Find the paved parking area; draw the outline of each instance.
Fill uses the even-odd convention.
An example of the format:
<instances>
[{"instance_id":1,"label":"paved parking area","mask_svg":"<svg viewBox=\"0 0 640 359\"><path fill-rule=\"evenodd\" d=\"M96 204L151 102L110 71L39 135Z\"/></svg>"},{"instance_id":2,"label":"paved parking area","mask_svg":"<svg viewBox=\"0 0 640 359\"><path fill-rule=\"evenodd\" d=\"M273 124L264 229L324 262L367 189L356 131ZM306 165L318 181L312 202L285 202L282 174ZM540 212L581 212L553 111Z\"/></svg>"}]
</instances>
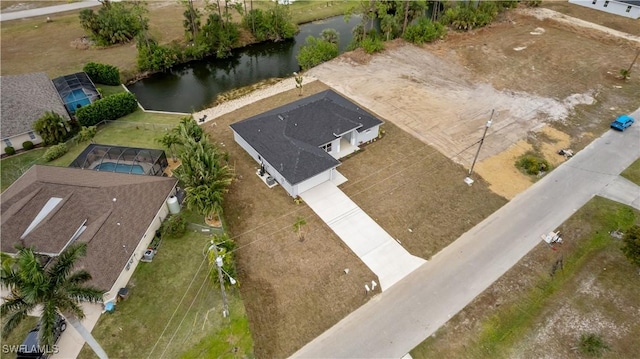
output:
<instances>
[{"instance_id":1,"label":"paved parking area","mask_svg":"<svg viewBox=\"0 0 640 359\"><path fill-rule=\"evenodd\" d=\"M381 289L384 291L426 262L424 259L412 255L408 252L393 238L360 208L332 182L326 182L304 192L300 195L309 206L378 277Z\"/></svg>"}]
</instances>

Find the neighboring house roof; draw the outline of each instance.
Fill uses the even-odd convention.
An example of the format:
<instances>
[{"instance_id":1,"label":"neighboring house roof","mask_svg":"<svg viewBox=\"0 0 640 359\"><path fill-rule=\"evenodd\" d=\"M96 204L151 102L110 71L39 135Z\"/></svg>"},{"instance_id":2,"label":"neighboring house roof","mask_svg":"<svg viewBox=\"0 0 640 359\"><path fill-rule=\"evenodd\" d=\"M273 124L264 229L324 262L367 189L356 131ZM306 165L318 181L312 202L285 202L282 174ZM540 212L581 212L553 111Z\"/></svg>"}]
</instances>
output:
<instances>
[{"instance_id":1,"label":"neighboring house roof","mask_svg":"<svg viewBox=\"0 0 640 359\"><path fill-rule=\"evenodd\" d=\"M61 99L56 89L47 75L43 72L29 74L1 76L0 81L1 123L1 135L3 139L11 137L32 131L32 126L35 121L44 115L45 112L52 111L60 115L68 121L69 117Z\"/></svg>"},{"instance_id":2,"label":"neighboring house roof","mask_svg":"<svg viewBox=\"0 0 640 359\"><path fill-rule=\"evenodd\" d=\"M231 128L251 146L291 184L296 184L334 167L341 163L319 147L353 130L364 131L382 123L383 122L352 102L331 90L327 90L239 122L232 124Z\"/></svg>"},{"instance_id":3,"label":"neighboring house roof","mask_svg":"<svg viewBox=\"0 0 640 359\"><path fill-rule=\"evenodd\" d=\"M73 168L36 165L32 167L0 195L0 213L2 230L0 236L2 252L16 253L14 245L18 243L27 247L34 246L38 253L56 254L62 251L76 235L78 241L88 243L87 255L78 262L77 267L86 269L93 277L91 284L106 291L110 290L161 207L178 181L174 178L91 171ZM77 237L78 231L83 225L87 227Z\"/></svg>"}]
</instances>

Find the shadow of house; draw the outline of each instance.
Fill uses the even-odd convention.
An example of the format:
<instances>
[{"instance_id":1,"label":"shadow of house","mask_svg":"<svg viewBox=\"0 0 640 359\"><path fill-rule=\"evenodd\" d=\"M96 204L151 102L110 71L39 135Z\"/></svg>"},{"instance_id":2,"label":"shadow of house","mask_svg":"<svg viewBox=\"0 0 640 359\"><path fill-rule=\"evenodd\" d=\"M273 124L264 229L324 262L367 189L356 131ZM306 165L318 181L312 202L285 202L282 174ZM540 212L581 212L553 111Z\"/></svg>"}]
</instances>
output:
<instances>
[{"instance_id":1,"label":"shadow of house","mask_svg":"<svg viewBox=\"0 0 640 359\"><path fill-rule=\"evenodd\" d=\"M290 196L295 197L301 193L320 184L331 180L337 176L335 169L340 164L339 159L358 150L358 146L378 137L379 126L384 122L348 99L331 90L327 90L255 116L231 125L235 140L261 167L261 173L266 172L285 189Z\"/></svg>"},{"instance_id":2,"label":"shadow of house","mask_svg":"<svg viewBox=\"0 0 640 359\"><path fill-rule=\"evenodd\" d=\"M66 109L70 116L74 116L75 112L77 109L90 104L102 98L94 84L85 72L79 72L77 73L63 76L53 79L53 83L63 102Z\"/></svg>"},{"instance_id":3,"label":"shadow of house","mask_svg":"<svg viewBox=\"0 0 640 359\"><path fill-rule=\"evenodd\" d=\"M74 168L35 165L0 195L0 214L2 229L0 233L0 245L3 253L16 254L15 245L33 246L37 253L51 257L59 255L66 247L75 242L87 242L87 255L77 262L77 269L86 269L92 276L91 284L106 291L103 297L104 302L113 301L117 298L118 291L126 286L137 265L153 239L156 231L169 212L167 204L168 197L175 193L176 179L167 177L136 175L100 171L90 171Z\"/></svg>"},{"instance_id":4,"label":"shadow of house","mask_svg":"<svg viewBox=\"0 0 640 359\"><path fill-rule=\"evenodd\" d=\"M58 93L52 82L44 72L4 76L0 77L1 126L2 154L7 146L18 150L22 149L22 144L26 141L30 141L36 145L42 143L42 138L33 131L33 124L49 110L62 116L68 122L70 118Z\"/></svg>"}]
</instances>

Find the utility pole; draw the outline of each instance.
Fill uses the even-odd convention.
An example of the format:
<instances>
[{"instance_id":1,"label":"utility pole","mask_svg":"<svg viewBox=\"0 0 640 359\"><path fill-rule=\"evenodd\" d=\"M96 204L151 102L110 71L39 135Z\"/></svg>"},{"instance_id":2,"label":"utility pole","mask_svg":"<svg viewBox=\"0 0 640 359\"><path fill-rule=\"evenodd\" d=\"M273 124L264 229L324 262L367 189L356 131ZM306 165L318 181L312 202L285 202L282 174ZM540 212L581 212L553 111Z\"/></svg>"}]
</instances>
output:
<instances>
[{"instance_id":1,"label":"utility pole","mask_svg":"<svg viewBox=\"0 0 640 359\"><path fill-rule=\"evenodd\" d=\"M490 119L486 122L485 128L476 153L468 174L464 181L469 185L471 185L474 181L470 177L473 171L476 162L480 151L488 130L492 123L492 119L495 111L494 108L491 113Z\"/></svg>"},{"instance_id":2,"label":"utility pole","mask_svg":"<svg viewBox=\"0 0 640 359\"><path fill-rule=\"evenodd\" d=\"M223 303L223 317L227 317L229 314L228 301L227 303L226 291L224 285L224 279L222 271L222 257L219 256L217 246L213 240L211 241L212 245L208 249L214 251L216 266L217 268L221 291Z\"/></svg>"}]
</instances>

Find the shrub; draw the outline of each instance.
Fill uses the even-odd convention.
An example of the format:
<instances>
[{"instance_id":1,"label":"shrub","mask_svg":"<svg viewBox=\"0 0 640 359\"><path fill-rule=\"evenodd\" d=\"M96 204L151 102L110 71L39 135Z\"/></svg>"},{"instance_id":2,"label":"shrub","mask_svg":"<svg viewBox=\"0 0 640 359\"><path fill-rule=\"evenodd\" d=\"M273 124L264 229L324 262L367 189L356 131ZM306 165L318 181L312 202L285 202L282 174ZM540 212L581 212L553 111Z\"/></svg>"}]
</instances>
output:
<instances>
[{"instance_id":1,"label":"shrub","mask_svg":"<svg viewBox=\"0 0 640 359\"><path fill-rule=\"evenodd\" d=\"M360 43L361 47L369 54L379 52L384 50L384 45L383 41L379 38L375 37L376 38L368 37L367 37Z\"/></svg>"},{"instance_id":2,"label":"shrub","mask_svg":"<svg viewBox=\"0 0 640 359\"><path fill-rule=\"evenodd\" d=\"M79 132L76 138L78 142L85 142L94 138L97 132L97 127L95 126L91 126L87 127L83 126Z\"/></svg>"},{"instance_id":3,"label":"shrub","mask_svg":"<svg viewBox=\"0 0 640 359\"><path fill-rule=\"evenodd\" d=\"M26 141L22 143L22 148L25 150L30 150L34 148L35 146L32 141Z\"/></svg>"},{"instance_id":4,"label":"shrub","mask_svg":"<svg viewBox=\"0 0 640 359\"><path fill-rule=\"evenodd\" d=\"M178 62L181 56L180 52L172 47L157 44L154 40L138 38L137 43L138 54L137 57L137 64L140 71L162 71L170 68Z\"/></svg>"},{"instance_id":5,"label":"shrub","mask_svg":"<svg viewBox=\"0 0 640 359\"><path fill-rule=\"evenodd\" d=\"M137 102L134 95L128 92L123 92L98 100L91 104L76 110L76 118L81 125L86 127L93 126L103 121L115 120L128 114L134 112L137 108Z\"/></svg>"},{"instance_id":6,"label":"shrub","mask_svg":"<svg viewBox=\"0 0 640 359\"><path fill-rule=\"evenodd\" d=\"M331 59L336 57L339 53L338 47L336 44L310 36L306 38L305 43L301 48L297 56L296 57L301 68L305 70L318 65Z\"/></svg>"},{"instance_id":7,"label":"shrub","mask_svg":"<svg viewBox=\"0 0 640 359\"><path fill-rule=\"evenodd\" d=\"M533 153L526 153L518 159L515 165L526 173L530 175L537 175L541 172L548 172L551 168L550 164L543 158Z\"/></svg>"},{"instance_id":8,"label":"shrub","mask_svg":"<svg viewBox=\"0 0 640 359\"><path fill-rule=\"evenodd\" d=\"M61 157L68 152L68 149L65 143L61 143L50 147L45 153L43 157L43 159L47 162L49 162Z\"/></svg>"},{"instance_id":9,"label":"shrub","mask_svg":"<svg viewBox=\"0 0 640 359\"><path fill-rule=\"evenodd\" d=\"M185 218L179 214L175 214L177 215L172 215L165 219L161 226L160 232L162 237L166 237L167 236L171 237L178 238L182 237L186 232L187 228L187 222Z\"/></svg>"},{"instance_id":10,"label":"shrub","mask_svg":"<svg viewBox=\"0 0 640 359\"><path fill-rule=\"evenodd\" d=\"M581 353L586 355L600 357L604 351L610 349L610 348L598 334L592 333L587 333L581 335L579 339L578 348Z\"/></svg>"},{"instance_id":11,"label":"shrub","mask_svg":"<svg viewBox=\"0 0 640 359\"><path fill-rule=\"evenodd\" d=\"M11 146L7 146L6 148L5 146L5 154L7 154L9 156L14 155L16 152L15 148Z\"/></svg>"},{"instance_id":12,"label":"shrub","mask_svg":"<svg viewBox=\"0 0 640 359\"><path fill-rule=\"evenodd\" d=\"M296 25L292 22L290 13L285 5L265 11L258 9L251 10L243 17L243 26L251 32L258 41L270 40L275 41L291 38L296 34Z\"/></svg>"},{"instance_id":13,"label":"shrub","mask_svg":"<svg viewBox=\"0 0 640 359\"><path fill-rule=\"evenodd\" d=\"M84 66L83 70L90 78L93 82L101 84L115 86L120 85L120 76L119 69L116 67L111 65L91 62Z\"/></svg>"},{"instance_id":14,"label":"shrub","mask_svg":"<svg viewBox=\"0 0 640 359\"><path fill-rule=\"evenodd\" d=\"M454 29L467 31L476 28L488 25L497 15L499 11L499 6L493 2L482 2L477 7L473 4L469 3L460 3L446 10L442 18L442 22L449 25Z\"/></svg>"},{"instance_id":15,"label":"shrub","mask_svg":"<svg viewBox=\"0 0 640 359\"><path fill-rule=\"evenodd\" d=\"M438 22L433 22L427 18L421 18L417 23L412 25L408 26L403 37L407 41L411 42L415 44L422 44L426 42L431 42L435 40L443 37L446 33L446 29L443 25Z\"/></svg>"}]
</instances>

